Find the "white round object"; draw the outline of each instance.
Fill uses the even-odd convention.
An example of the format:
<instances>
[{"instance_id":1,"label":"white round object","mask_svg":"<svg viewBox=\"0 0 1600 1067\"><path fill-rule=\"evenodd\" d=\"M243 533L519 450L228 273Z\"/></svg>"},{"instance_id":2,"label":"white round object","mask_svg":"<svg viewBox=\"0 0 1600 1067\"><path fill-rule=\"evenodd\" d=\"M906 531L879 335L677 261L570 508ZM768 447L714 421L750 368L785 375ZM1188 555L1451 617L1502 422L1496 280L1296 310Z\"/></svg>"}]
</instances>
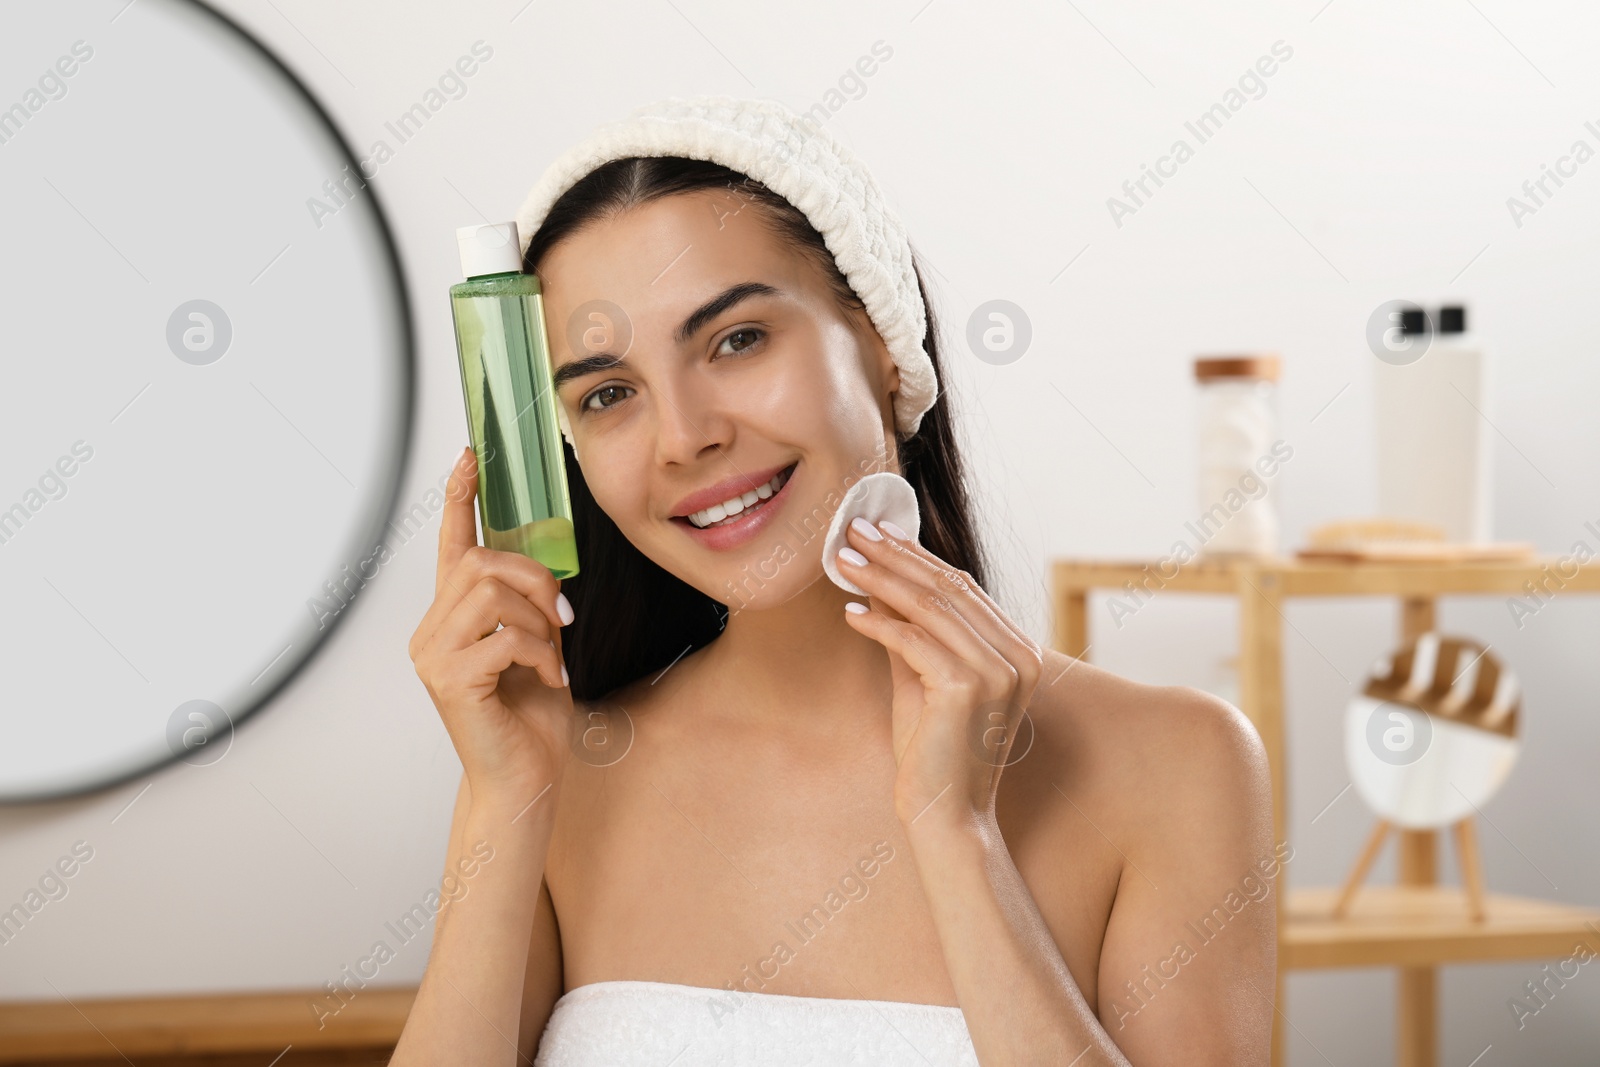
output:
<instances>
[{"instance_id":1,"label":"white round object","mask_svg":"<svg viewBox=\"0 0 1600 1067\"><path fill-rule=\"evenodd\" d=\"M516 222L509 222L477 224L459 227L456 232L463 276L471 278L501 273L520 272L522 260Z\"/></svg>"},{"instance_id":2,"label":"white round object","mask_svg":"<svg viewBox=\"0 0 1600 1067\"><path fill-rule=\"evenodd\" d=\"M864 477L849 489L834 515L824 542L822 562L828 577L846 591L863 596L868 594L843 576L837 568L838 550L847 546L846 531L849 524L857 515L874 524L885 519L897 525L915 540L920 532L920 515L914 489L905 479L891 472L877 472Z\"/></svg>"},{"instance_id":3,"label":"white round object","mask_svg":"<svg viewBox=\"0 0 1600 1067\"><path fill-rule=\"evenodd\" d=\"M1407 829L1437 829L1473 814L1491 799L1507 778L1521 747L1518 739L1459 723L1403 705L1359 695L1352 699L1346 712L1345 751L1352 782L1363 800L1383 819Z\"/></svg>"}]
</instances>

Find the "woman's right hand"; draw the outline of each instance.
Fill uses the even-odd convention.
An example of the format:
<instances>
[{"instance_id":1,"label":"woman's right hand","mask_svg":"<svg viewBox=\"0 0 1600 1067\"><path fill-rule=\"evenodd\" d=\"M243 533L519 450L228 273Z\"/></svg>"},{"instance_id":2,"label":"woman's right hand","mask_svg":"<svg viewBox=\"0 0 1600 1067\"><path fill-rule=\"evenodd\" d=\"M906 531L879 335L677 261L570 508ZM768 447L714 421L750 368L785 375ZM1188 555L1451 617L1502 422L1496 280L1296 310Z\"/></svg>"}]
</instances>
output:
<instances>
[{"instance_id":1,"label":"woman's right hand","mask_svg":"<svg viewBox=\"0 0 1600 1067\"><path fill-rule=\"evenodd\" d=\"M547 567L520 553L490 549L477 544L474 501L479 480L475 455L464 448L448 481L439 542L435 597L407 646L417 672L439 712L465 770L474 799L518 805L529 803L547 786L558 781L570 750L573 704L560 649L560 627L572 620L572 610Z\"/></svg>"}]
</instances>

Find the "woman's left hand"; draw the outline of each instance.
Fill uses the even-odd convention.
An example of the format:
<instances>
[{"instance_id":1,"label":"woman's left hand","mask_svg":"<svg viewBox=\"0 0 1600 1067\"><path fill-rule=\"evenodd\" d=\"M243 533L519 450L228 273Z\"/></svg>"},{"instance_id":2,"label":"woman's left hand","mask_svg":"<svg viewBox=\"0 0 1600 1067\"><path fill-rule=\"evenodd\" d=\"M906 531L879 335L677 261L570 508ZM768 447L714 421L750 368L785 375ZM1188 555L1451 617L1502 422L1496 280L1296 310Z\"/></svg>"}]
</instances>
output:
<instances>
[{"instance_id":1,"label":"woman's left hand","mask_svg":"<svg viewBox=\"0 0 1600 1067\"><path fill-rule=\"evenodd\" d=\"M904 825L930 817L944 823L993 818L996 790L1018 728L1041 674L1041 648L1004 614L966 572L957 570L922 547L891 523L873 525L858 517L850 524L839 560L840 572L870 595L870 609L853 601L845 616L855 630L881 643L889 653L893 683L892 718L893 748L896 761L895 810Z\"/></svg>"}]
</instances>

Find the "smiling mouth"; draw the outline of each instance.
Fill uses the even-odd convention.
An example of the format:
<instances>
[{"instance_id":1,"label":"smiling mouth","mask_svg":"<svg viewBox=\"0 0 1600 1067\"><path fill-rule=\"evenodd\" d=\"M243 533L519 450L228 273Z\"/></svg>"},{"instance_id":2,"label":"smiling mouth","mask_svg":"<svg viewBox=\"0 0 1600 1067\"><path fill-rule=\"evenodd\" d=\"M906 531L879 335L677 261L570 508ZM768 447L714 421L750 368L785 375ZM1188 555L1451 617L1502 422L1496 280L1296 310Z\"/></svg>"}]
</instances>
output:
<instances>
[{"instance_id":1,"label":"smiling mouth","mask_svg":"<svg viewBox=\"0 0 1600 1067\"><path fill-rule=\"evenodd\" d=\"M686 516L678 517L698 529L708 529L730 524L766 506L768 501L780 491L795 469L797 462L782 470L766 483L741 495Z\"/></svg>"}]
</instances>

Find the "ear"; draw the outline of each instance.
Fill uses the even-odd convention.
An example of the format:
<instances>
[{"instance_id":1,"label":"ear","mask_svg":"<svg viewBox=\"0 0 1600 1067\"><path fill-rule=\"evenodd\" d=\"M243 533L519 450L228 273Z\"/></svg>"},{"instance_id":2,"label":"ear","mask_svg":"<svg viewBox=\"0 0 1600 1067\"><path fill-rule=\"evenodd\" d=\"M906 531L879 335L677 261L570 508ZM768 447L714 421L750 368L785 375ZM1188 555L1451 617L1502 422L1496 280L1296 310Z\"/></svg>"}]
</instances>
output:
<instances>
[{"instance_id":1,"label":"ear","mask_svg":"<svg viewBox=\"0 0 1600 1067\"><path fill-rule=\"evenodd\" d=\"M900 388L900 371L889 352L885 343L874 327L869 322L867 332L872 348L872 354L879 378L886 385L891 401L897 396Z\"/></svg>"},{"instance_id":2,"label":"ear","mask_svg":"<svg viewBox=\"0 0 1600 1067\"><path fill-rule=\"evenodd\" d=\"M901 384L899 367L894 361L881 337L874 328L869 326L868 331L872 346L871 354L877 374L877 379L887 393L883 414L886 435L892 440L897 422L895 411L895 404Z\"/></svg>"}]
</instances>

